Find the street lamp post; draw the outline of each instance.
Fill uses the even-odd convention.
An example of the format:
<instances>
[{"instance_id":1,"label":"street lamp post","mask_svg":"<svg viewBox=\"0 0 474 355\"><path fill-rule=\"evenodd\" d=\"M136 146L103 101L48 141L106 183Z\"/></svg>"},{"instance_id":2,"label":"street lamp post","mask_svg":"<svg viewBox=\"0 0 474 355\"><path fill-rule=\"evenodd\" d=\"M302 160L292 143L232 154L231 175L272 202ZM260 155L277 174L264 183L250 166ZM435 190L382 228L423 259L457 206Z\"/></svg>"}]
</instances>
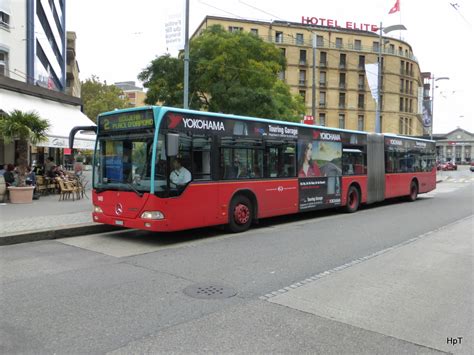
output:
<instances>
[{"instance_id":1,"label":"street lamp post","mask_svg":"<svg viewBox=\"0 0 474 355\"><path fill-rule=\"evenodd\" d=\"M384 28L381 21L379 29L379 43L378 54L378 58L377 89L377 93L376 112L375 133L381 133L381 96L380 91L381 93L382 69L382 45L383 47L382 38L382 32L386 34L392 31L399 30L406 30L405 26L400 24L398 25L389 26Z\"/></svg>"},{"instance_id":2,"label":"street lamp post","mask_svg":"<svg viewBox=\"0 0 474 355\"><path fill-rule=\"evenodd\" d=\"M434 96L435 82L441 80L448 80L451 78L447 77L442 77L436 78L434 77L436 76L432 75L432 84L431 107L431 120L430 135L430 139L432 139L433 132L434 116Z\"/></svg>"},{"instance_id":3,"label":"street lamp post","mask_svg":"<svg viewBox=\"0 0 474 355\"><path fill-rule=\"evenodd\" d=\"M189 60L190 62L189 53L189 0L186 0L185 5L185 45L184 68L184 77L183 100L183 108L188 110L189 104Z\"/></svg>"}]
</instances>

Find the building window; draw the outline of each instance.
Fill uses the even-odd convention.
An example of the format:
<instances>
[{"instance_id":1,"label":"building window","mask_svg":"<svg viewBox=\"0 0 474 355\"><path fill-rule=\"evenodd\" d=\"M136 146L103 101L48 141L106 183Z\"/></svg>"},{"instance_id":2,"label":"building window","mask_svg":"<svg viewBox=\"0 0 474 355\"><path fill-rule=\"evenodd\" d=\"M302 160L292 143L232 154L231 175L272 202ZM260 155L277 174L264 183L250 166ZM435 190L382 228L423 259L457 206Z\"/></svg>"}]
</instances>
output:
<instances>
[{"instance_id":1,"label":"building window","mask_svg":"<svg viewBox=\"0 0 474 355\"><path fill-rule=\"evenodd\" d=\"M341 38L336 38L336 48L342 48L343 46L343 39Z\"/></svg>"},{"instance_id":2,"label":"building window","mask_svg":"<svg viewBox=\"0 0 474 355\"><path fill-rule=\"evenodd\" d=\"M402 112L403 112L404 104L404 99L402 98L400 98L399 103L399 111Z\"/></svg>"},{"instance_id":3,"label":"building window","mask_svg":"<svg viewBox=\"0 0 474 355\"><path fill-rule=\"evenodd\" d=\"M361 50L362 48L361 40L355 40L354 43L354 49L357 50Z\"/></svg>"},{"instance_id":4,"label":"building window","mask_svg":"<svg viewBox=\"0 0 474 355\"><path fill-rule=\"evenodd\" d=\"M403 54L403 50L401 46L399 46L398 51L399 51L399 55L402 55Z\"/></svg>"},{"instance_id":5,"label":"building window","mask_svg":"<svg viewBox=\"0 0 474 355\"><path fill-rule=\"evenodd\" d=\"M251 30L250 28L250 33L256 36L258 36L258 29L254 28L252 28Z\"/></svg>"},{"instance_id":6,"label":"building window","mask_svg":"<svg viewBox=\"0 0 474 355\"><path fill-rule=\"evenodd\" d=\"M358 89L360 90L364 90L365 88L365 76L362 74L361 73L358 77Z\"/></svg>"},{"instance_id":7,"label":"building window","mask_svg":"<svg viewBox=\"0 0 474 355\"><path fill-rule=\"evenodd\" d=\"M339 108L344 109L342 108L346 108L345 107L346 94L344 93L339 93Z\"/></svg>"},{"instance_id":8,"label":"building window","mask_svg":"<svg viewBox=\"0 0 474 355\"><path fill-rule=\"evenodd\" d=\"M378 53L379 51L379 47L380 49L379 44L379 42L378 41L374 41L373 44L373 52L377 52Z\"/></svg>"},{"instance_id":9,"label":"building window","mask_svg":"<svg viewBox=\"0 0 474 355\"><path fill-rule=\"evenodd\" d=\"M346 73L339 73L339 88L341 89L345 89L346 85Z\"/></svg>"},{"instance_id":10,"label":"building window","mask_svg":"<svg viewBox=\"0 0 474 355\"><path fill-rule=\"evenodd\" d=\"M339 67L342 68L346 68L346 54L342 53L340 55L340 60Z\"/></svg>"},{"instance_id":11,"label":"building window","mask_svg":"<svg viewBox=\"0 0 474 355\"><path fill-rule=\"evenodd\" d=\"M321 71L320 73L319 82L320 86L324 86L325 87L327 83L326 82L326 73L325 71Z\"/></svg>"},{"instance_id":12,"label":"building window","mask_svg":"<svg viewBox=\"0 0 474 355\"><path fill-rule=\"evenodd\" d=\"M365 99L365 95L363 94L359 94L358 97L358 108L360 109L364 109Z\"/></svg>"},{"instance_id":13,"label":"building window","mask_svg":"<svg viewBox=\"0 0 474 355\"><path fill-rule=\"evenodd\" d=\"M306 81L306 70L300 70L299 75L299 85L305 85Z\"/></svg>"},{"instance_id":14,"label":"building window","mask_svg":"<svg viewBox=\"0 0 474 355\"><path fill-rule=\"evenodd\" d=\"M408 98L405 98L405 105L404 103L405 112L408 112L409 107Z\"/></svg>"},{"instance_id":15,"label":"building window","mask_svg":"<svg viewBox=\"0 0 474 355\"><path fill-rule=\"evenodd\" d=\"M403 93L404 91L404 79L400 79L400 93Z\"/></svg>"},{"instance_id":16,"label":"building window","mask_svg":"<svg viewBox=\"0 0 474 355\"><path fill-rule=\"evenodd\" d=\"M0 27L7 29L11 28L10 27L10 15L2 11L0 11Z\"/></svg>"},{"instance_id":17,"label":"building window","mask_svg":"<svg viewBox=\"0 0 474 355\"><path fill-rule=\"evenodd\" d=\"M275 37L275 42L278 43L283 43L283 32L277 31L276 30Z\"/></svg>"},{"instance_id":18,"label":"building window","mask_svg":"<svg viewBox=\"0 0 474 355\"><path fill-rule=\"evenodd\" d=\"M399 119L399 134L404 134L404 119L405 118L401 117Z\"/></svg>"},{"instance_id":19,"label":"building window","mask_svg":"<svg viewBox=\"0 0 474 355\"><path fill-rule=\"evenodd\" d=\"M326 126L326 114L324 113L320 113L319 116L319 124L322 126Z\"/></svg>"},{"instance_id":20,"label":"building window","mask_svg":"<svg viewBox=\"0 0 474 355\"><path fill-rule=\"evenodd\" d=\"M320 92L319 99L319 106L321 107L325 107L326 105L326 92Z\"/></svg>"},{"instance_id":21,"label":"building window","mask_svg":"<svg viewBox=\"0 0 474 355\"><path fill-rule=\"evenodd\" d=\"M316 42L317 46L318 47L323 47L324 45L324 40L323 36L317 35L316 39L317 43Z\"/></svg>"},{"instance_id":22,"label":"building window","mask_svg":"<svg viewBox=\"0 0 474 355\"><path fill-rule=\"evenodd\" d=\"M400 74L403 75L405 74L405 63L402 59L400 62Z\"/></svg>"},{"instance_id":23,"label":"building window","mask_svg":"<svg viewBox=\"0 0 474 355\"><path fill-rule=\"evenodd\" d=\"M299 45L303 45L304 43L304 35L301 33L297 33L296 36L296 44Z\"/></svg>"},{"instance_id":24,"label":"building window","mask_svg":"<svg viewBox=\"0 0 474 355\"><path fill-rule=\"evenodd\" d=\"M278 75L280 80L284 81L285 79L285 77L286 75L284 70L283 70L281 71L280 71Z\"/></svg>"},{"instance_id":25,"label":"building window","mask_svg":"<svg viewBox=\"0 0 474 355\"><path fill-rule=\"evenodd\" d=\"M358 118L358 129L359 131L363 131L364 129L364 117L363 115L359 115Z\"/></svg>"},{"instance_id":26,"label":"building window","mask_svg":"<svg viewBox=\"0 0 474 355\"><path fill-rule=\"evenodd\" d=\"M409 93L409 80L406 80L405 85L405 93Z\"/></svg>"},{"instance_id":27,"label":"building window","mask_svg":"<svg viewBox=\"0 0 474 355\"><path fill-rule=\"evenodd\" d=\"M363 55L359 56L359 59L358 68L364 70L365 68L365 57L366 56Z\"/></svg>"},{"instance_id":28,"label":"building window","mask_svg":"<svg viewBox=\"0 0 474 355\"><path fill-rule=\"evenodd\" d=\"M239 32L243 31L243 28L241 27L233 26L229 26L228 28L229 32Z\"/></svg>"},{"instance_id":29,"label":"building window","mask_svg":"<svg viewBox=\"0 0 474 355\"><path fill-rule=\"evenodd\" d=\"M343 114L339 114L339 128L344 129L345 127L345 115Z\"/></svg>"},{"instance_id":30,"label":"building window","mask_svg":"<svg viewBox=\"0 0 474 355\"><path fill-rule=\"evenodd\" d=\"M413 113L413 101L411 98L409 101L409 112L412 113Z\"/></svg>"},{"instance_id":31,"label":"building window","mask_svg":"<svg viewBox=\"0 0 474 355\"><path fill-rule=\"evenodd\" d=\"M395 52L395 46L392 44L390 44L389 47L389 52L390 54L394 54Z\"/></svg>"},{"instance_id":32,"label":"building window","mask_svg":"<svg viewBox=\"0 0 474 355\"><path fill-rule=\"evenodd\" d=\"M306 91L304 90L300 90L299 93L302 98L304 104L306 101Z\"/></svg>"},{"instance_id":33,"label":"building window","mask_svg":"<svg viewBox=\"0 0 474 355\"><path fill-rule=\"evenodd\" d=\"M327 52L320 52L320 63L319 63L321 67L326 67L327 65Z\"/></svg>"},{"instance_id":34,"label":"building window","mask_svg":"<svg viewBox=\"0 0 474 355\"><path fill-rule=\"evenodd\" d=\"M9 76L8 67L8 53L3 51L0 51L0 75L5 76Z\"/></svg>"},{"instance_id":35,"label":"building window","mask_svg":"<svg viewBox=\"0 0 474 355\"><path fill-rule=\"evenodd\" d=\"M300 60L299 58L300 65L306 65L307 57L307 51L305 50L300 50Z\"/></svg>"}]
</instances>

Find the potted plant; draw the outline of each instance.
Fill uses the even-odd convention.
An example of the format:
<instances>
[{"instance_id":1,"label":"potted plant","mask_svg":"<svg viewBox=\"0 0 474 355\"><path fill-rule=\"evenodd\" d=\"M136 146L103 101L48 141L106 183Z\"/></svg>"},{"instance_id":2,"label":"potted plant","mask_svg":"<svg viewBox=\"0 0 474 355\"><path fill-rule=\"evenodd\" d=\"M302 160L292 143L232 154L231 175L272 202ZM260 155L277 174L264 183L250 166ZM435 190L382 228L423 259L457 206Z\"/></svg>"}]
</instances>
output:
<instances>
[{"instance_id":1,"label":"potted plant","mask_svg":"<svg viewBox=\"0 0 474 355\"><path fill-rule=\"evenodd\" d=\"M35 112L23 112L19 110L13 110L12 112L0 114L0 135L6 144L18 139L17 148L18 158L17 162L18 166L18 182L17 186L12 186L8 187L11 203L31 203L32 201L34 186L27 186L26 183L28 163L28 153L29 141L33 144L46 140L46 133L50 125L48 121L42 118Z\"/></svg>"}]
</instances>

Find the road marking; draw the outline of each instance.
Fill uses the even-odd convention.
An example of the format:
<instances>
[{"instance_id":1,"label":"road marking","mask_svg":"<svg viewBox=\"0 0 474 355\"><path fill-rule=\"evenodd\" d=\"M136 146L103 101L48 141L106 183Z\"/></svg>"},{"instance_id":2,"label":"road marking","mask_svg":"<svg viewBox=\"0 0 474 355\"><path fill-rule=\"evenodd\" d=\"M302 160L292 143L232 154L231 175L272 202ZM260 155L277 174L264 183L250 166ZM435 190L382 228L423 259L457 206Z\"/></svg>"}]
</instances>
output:
<instances>
[{"instance_id":1,"label":"road marking","mask_svg":"<svg viewBox=\"0 0 474 355\"><path fill-rule=\"evenodd\" d=\"M424 238L433 234L434 233L450 227L455 224L462 222L471 218L474 214L468 216L455 221L431 231L425 233L390 247L381 250L365 256L355 259L349 262L344 264L317 274L306 279L275 291L271 292L259 297L259 299L264 300L269 300L269 299L305 285L318 280L342 270L346 269L350 267L381 255Z\"/></svg>"}]
</instances>

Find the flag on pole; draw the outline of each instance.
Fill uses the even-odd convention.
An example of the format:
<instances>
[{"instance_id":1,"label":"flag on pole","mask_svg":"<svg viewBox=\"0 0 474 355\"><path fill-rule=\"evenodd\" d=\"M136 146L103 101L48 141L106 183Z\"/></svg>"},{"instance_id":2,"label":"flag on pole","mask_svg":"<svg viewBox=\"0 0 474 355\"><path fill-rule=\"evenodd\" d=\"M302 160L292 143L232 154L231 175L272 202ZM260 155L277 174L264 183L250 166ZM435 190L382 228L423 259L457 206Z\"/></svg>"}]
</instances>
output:
<instances>
[{"instance_id":1,"label":"flag on pole","mask_svg":"<svg viewBox=\"0 0 474 355\"><path fill-rule=\"evenodd\" d=\"M393 13L401 11L400 10L400 0L396 0L396 1L393 7L390 9L389 14L393 14Z\"/></svg>"}]
</instances>

